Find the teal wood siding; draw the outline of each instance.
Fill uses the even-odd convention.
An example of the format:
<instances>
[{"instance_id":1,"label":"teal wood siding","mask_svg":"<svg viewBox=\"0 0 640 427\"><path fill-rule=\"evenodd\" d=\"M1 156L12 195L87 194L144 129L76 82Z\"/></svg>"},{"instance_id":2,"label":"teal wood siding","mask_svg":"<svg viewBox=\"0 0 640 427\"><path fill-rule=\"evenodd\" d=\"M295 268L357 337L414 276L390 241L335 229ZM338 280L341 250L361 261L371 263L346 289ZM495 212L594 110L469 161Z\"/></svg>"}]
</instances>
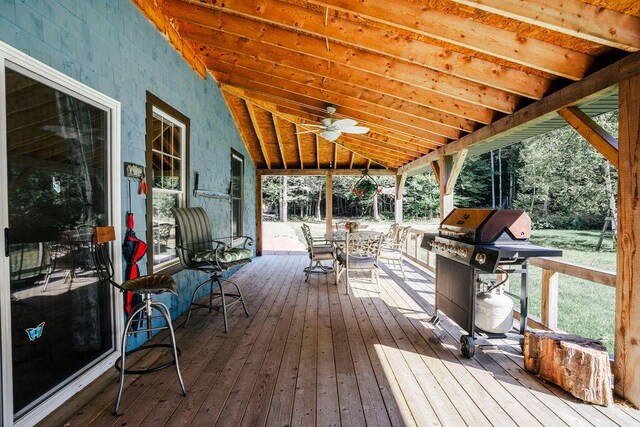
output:
<instances>
[{"instance_id":1,"label":"teal wood siding","mask_svg":"<svg viewBox=\"0 0 640 427\"><path fill-rule=\"evenodd\" d=\"M145 164L145 138L146 90L150 92L190 118L190 188L187 195L191 206L202 206L209 213L215 236L228 236L231 228L230 204L225 200L196 198L192 197L194 171L200 172L200 187L227 193L230 176L230 157L232 148L245 156L245 196L244 229L246 234L255 238L255 170L218 87L209 75L205 81L198 76L166 40L129 0L0 0L0 40L79 81L119 101L122 105L122 161ZM188 307L192 290L197 282L203 280L203 276L190 272L180 272L175 275L180 291L180 296L161 295L159 299L167 303L174 318L183 313ZM132 209L136 219L135 230L138 236L146 240L145 199L133 192ZM122 191L123 225L127 201L127 182L119 176ZM146 273L146 257L139 264L143 273ZM140 345L142 337L140 333L131 346Z\"/></svg>"}]
</instances>

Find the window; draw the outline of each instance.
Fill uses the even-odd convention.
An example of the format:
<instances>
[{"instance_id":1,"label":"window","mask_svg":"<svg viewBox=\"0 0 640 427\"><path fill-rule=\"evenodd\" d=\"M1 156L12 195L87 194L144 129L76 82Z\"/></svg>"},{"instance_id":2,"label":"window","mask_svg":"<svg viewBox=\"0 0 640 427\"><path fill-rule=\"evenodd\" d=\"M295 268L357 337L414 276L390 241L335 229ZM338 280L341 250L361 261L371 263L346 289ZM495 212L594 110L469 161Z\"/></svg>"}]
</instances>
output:
<instances>
[{"instance_id":1,"label":"window","mask_svg":"<svg viewBox=\"0 0 640 427\"><path fill-rule=\"evenodd\" d=\"M147 255L149 272L158 272L167 268L177 266L178 261L175 238L175 221L171 208L186 206L186 193L187 187L189 119L151 94L147 92L147 169L149 190L147 197L147 220L149 248Z\"/></svg>"},{"instance_id":2,"label":"window","mask_svg":"<svg viewBox=\"0 0 640 427\"><path fill-rule=\"evenodd\" d=\"M243 209L244 203L243 190L244 186L243 177L243 173L244 159L242 155L233 150L232 149L231 162L231 177L230 186L232 222L232 236L239 236L243 235Z\"/></svg>"}]
</instances>

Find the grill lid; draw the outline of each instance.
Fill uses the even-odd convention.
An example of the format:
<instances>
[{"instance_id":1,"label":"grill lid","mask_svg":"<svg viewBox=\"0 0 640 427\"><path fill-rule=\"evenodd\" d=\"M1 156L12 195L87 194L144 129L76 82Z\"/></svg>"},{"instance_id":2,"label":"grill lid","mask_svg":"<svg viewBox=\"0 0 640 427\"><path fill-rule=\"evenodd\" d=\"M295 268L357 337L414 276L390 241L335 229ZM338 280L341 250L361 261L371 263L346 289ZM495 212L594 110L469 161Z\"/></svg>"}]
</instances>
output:
<instances>
[{"instance_id":1,"label":"grill lid","mask_svg":"<svg viewBox=\"0 0 640 427\"><path fill-rule=\"evenodd\" d=\"M440 236L476 244L490 244L500 242L526 242L531 234L531 219L523 210L485 209L475 209L455 208L442 222L439 229Z\"/></svg>"}]
</instances>

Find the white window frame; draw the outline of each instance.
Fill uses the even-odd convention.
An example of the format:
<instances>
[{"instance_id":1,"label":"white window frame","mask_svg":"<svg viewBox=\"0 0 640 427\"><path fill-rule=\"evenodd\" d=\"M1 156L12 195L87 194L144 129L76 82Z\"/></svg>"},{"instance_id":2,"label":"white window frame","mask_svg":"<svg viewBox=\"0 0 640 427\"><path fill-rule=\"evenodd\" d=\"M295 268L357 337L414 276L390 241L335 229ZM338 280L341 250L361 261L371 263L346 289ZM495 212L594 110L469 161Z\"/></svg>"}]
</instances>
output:
<instances>
[{"instance_id":1,"label":"white window frame","mask_svg":"<svg viewBox=\"0 0 640 427\"><path fill-rule=\"evenodd\" d=\"M121 224L121 154L121 106L119 102L42 63L1 41L0 42L0 113L0 186L0 190L8 188L7 175L7 155L6 125L5 68L6 66L40 82L77 98L107 112L109 126L107 143L108 181L107 197L110 204L109 221L114 227L117 235L122 235ZM0 425L31 426L36 424L76 393L112 367L120 352L120 339L123 328L123 303L121 293L111 289L113 351L104 355L101 360L74 375L72 380L15 420L13 410L10 290L8 286L0 286L0 293L0 378L1 417ZM8 279L10 270L9 259L4 253L4 233L0 233L0 280ZM8 226L8 208L5 195L0 200L0 225L3 229ZM121 246L117 243L111 246L113 259L118 260L122 259ZM122 276L122 267L120 262L114 262L115 279L119 281Z\"/></svg>"},{"instance_id":2,"label":"white window frame","mask_svg":"<svg viewBox=\"0 0 640 427\"><path fill-rule=\"evenodd\" d=\"M187 125L180 120L153 104L152 111L152 115L158 115L164 120L170 122L175 126L181 128L180 155L180 190L169 190L154 187L154 182L150 182L152 200L151 201L152 210L149 214L153 216L153 198L157 193L166 194L179 194L179 200L178 207L182 207L186 206L187 198L186 177L186 165ZM180 262L176 250L173 258L158 264L153 263L153 272L159 272L167 268L175 265ZM147 147L153 152L167 154L160 151L153 149L153 145L151 142L151 147ZM152 229L152 236L154 232Z\"/></svg>"},{"instance_id":3,"label":"white window frame","mask_svg":"<svg viewBox=\"0 0 640 427\"><path fill-rule=\"evenodd\" d=\"M240 197L239 199L241 203L240 216L238 220L238 228L239 230L236 236L233 235L233 225L234 217L233 204L236 199L233 194L231 190L229 195L231 204L231 225L230 236L234 237L244 235L244 211L245 205L244 188L245 170L244 172L245 160L243 156L233 149L231 153L230 176L230 180L232 183L233 175L233 161L235 160L241 162L240 189Z\"/></svg>"}]
</instances>

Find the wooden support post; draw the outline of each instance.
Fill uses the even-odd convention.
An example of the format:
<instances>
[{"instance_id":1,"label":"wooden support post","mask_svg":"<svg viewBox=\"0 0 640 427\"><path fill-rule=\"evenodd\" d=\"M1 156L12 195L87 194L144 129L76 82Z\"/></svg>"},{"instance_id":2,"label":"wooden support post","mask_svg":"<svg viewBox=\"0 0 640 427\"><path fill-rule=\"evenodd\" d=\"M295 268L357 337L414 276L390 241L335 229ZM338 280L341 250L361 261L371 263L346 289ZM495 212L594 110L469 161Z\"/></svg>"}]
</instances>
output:
<instances>
[{"instance_id":1,"label":"wooden support post","mask_svg":"<svg viewBox=\"0 0 640 427\"><path fill-rule=\"evenodd\" d=\"M256 196L256 242L255 240L256 254L257 256L261 256L263 251L263 240L262 207L262 173L256 172L255 186Z\"/></svg>"},{"instance_id":2,"label":"wooden support post","mask_svg":"<svg viewBox=\"0 0 640 427\"><path fill-rule=\"evenodd\" d=\"M439 159L437 164L438 164L439 187L440 191L440 220L442 221L453 209L453 192L447 194L447 184L449 180L453 166L452 156L446 156Z\"/></svg>"},{"instance_id":3,"label":"wooden support post","mask_svg":"<svg viewBox=\"0 0 640 427\"><path fill-rule=\"evenodd\" d=\"M618 209L618 242L617 265L614 367L615 391L636 406L640 406L640 299L638 295L640 291L640 200L638 196L640 192L640 76L637 75L619 83L619 141L618 158L619 162Z\"/></svg>"},{"instance_id":4,"label":"wooden support post","mask_svg":"<svg viewBox=\"0 0 640 427\"><path fill-rule=\"evenodd\" d=\"M333 212L332 195L333 195L332 188L332 177L333 175L331 171L327 171L326 176L326 200L325 204L326 210L326 232L328 233L332 231Z\"/></svg>"},{"instance_id":5,"label":"wooden support post","mask_svg":"<svg viewBox=\"0 0 640 427\"><path fill-rule=\"evenodd\" d=\"M557 329L558 307L558 291L559 273L554 271L543 269L542 274L542 324L553 330Z\"/></svg>"},{"instance_id":6,"label":"wooden support post","mask_svg":"<svg viewBox=\"0 0 640 427\"><path fill-rule=\"evenodd\" d=\"M395 222L399 224L403 224L403 195L404 187L406 182L407 174L396 175L395 188Z\"/></svg>"}]
</instances>

